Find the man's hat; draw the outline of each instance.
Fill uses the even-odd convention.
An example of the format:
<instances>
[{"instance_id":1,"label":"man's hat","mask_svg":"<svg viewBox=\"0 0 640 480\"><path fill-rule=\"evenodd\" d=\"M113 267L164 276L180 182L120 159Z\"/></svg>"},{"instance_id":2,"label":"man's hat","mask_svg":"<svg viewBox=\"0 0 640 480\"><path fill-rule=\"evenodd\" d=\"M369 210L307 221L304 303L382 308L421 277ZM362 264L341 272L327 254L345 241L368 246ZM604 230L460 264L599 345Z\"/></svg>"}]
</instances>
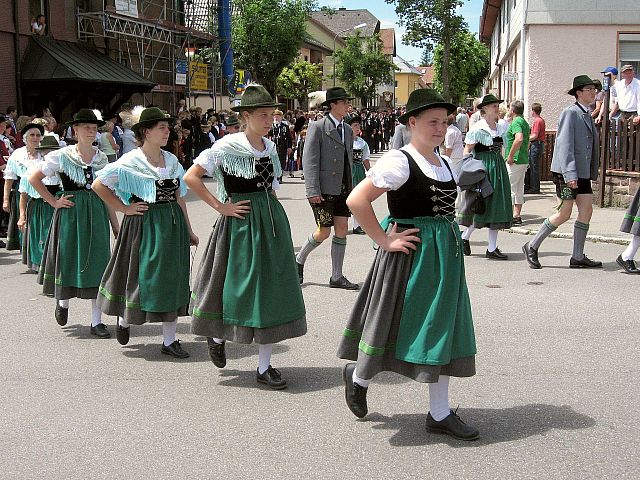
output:
<instances>
[{"instance_id":1,"label":"man's hat","mask_svg":"<svg viewBox=\"0 0 640 480\"><path fill-rule=\"evenodd\" d=\"M431 89L419 89L411 92L406 107L406 112L398 118L399 122L406 125L410 117L416 115L422 111L429 109L440 108L446 108L448 116L457 108L453 104L446 102L442 96L435 90Z\"/></svg>"},{"instance_id":2,"label":"man's hat","mask_svg":"<svg viewBox=\"0 0 640 480\"><path fill-rule=\"evenodd\" d=\"M226 125L227 127L236 125L240 124L240 121L238 115L234 114L231 114L226 122Z\"/></svg>"},{"instance_id":3,"label":"man's hat","mask_svg":"<svg viewBox=\"0 0 640 480\"><path fill-rule=\"evenodd\" d=\"M351 125L354 123L362 124L362 117L358 115L357 115L355 116L354 116L347 121L348 124Z\"/></svg>"},{"instance_id":4,"label":"man's hat","mask_svg":"<svg viewBox=\"0 0 640 480\"><path fill-rule=\"evenodd\" d=\"M245 90L241 98L240 105L231 107L231 111L239 112L243 110L250 110L260 108L273 107L274 109L278 107L283 107L283 104L275 102L272 97L264 87L260 85L255 84L253 85L248 85Z\"/></svg>"},{"instance_id":5,"label":"man's hat","mask_svg":"<svg viewBox=\"0 0 640 480\"><path fill-rule=\"evenodd\" d=\"M355 97L349 97L347 93L343 87L332 87L328 89L327 88L325 101L321 104L324 106L329 106L331 102L334 102L338 100L353 100Z\"/></svg>"},{"instance_id":6,"label":"man's hat","mask_svg":"<svg viewBox=\"0 0 640 480\"><path fill-rule=\"evenodd\" d=\"M587 86L596 86L591 78L587 75L578 75L573 80L573 84L572 88L568 92L568 94L574 96L576 91L581 88Z\"/></svg>"},{"instance_id":7,"label":"man's hat","mask_svg":"<svg viewBox=\"0 0 640 480\"><path fill-rule=\"evenodd\" d=\"M612 75L617 76L618 74L618 70L616 67L610 66L601 71L601 73L611 73Z\"/></svg>"},{"instance_id":8,"label":"man's hat","mask_svg":"<svg viewBox=\"0 0 640 480\"><path fill-rule=\"evenodd\" d=\"M498 104L503 102L503 100L496 97L492 94L488 94L484 96L483 96L480 103L477 106L478 109L480 109L487 105L498 103Z\"/></svg>"},{"instance_id":9,"label":"man's hat","mask_svg":"<svg viewBox=\"0 0 640 480\"><path fill-rule=\"evenodd\" d=\"M56 150L61 148L59 143L53 135L46 135L42 137L42 138L38 147L36 147L36 150Z\"/></svg>"},{"instance_id":10,"label":"man's hat","mask_svg":"<svg viewBox=\"0 0 640 480\"><path fill-rule=\"evenodd\" d=\"M141 113L138 121L136 124L132 125L131 130L135 133L141 128L150 127L161 121L166 121L172 124L175 122L175 119L157 107L149 107L144 109Z\"/></svg>"},{"instance_id":11,"label":"man's hat","mask_svg":"<svg viewBox=\"0 0 640 480\"><path fill-rule=\"evenodd\" d=\"M633 70L633 66L629 64L626 64L622 66L620 70L621 73L626 71L629 70Z\"/></svg>"},{"instance_id":12,"label":"man's hat","mask_svg":"<svg viewBox=\"0 0 640 480\"><path fill-rule=\"evenodd\" d=\"M85 108L79 110L74 117L72 121L67 122L65 125L70 126L78 124L95 124L99 127L104 125L106 122L102 120L98 119L94 112L90 109Z\"/></svg>"},{"instance_id":13,"label":"man's hat","mask_svg":"<svg viewBox=\"0 0 640 480\"><path fill-rule=\"evenodd\" d=\"M41 135L44 135L44 128L41 124L31 122L23 127L20 132L20 134L24 137L25 133L29 130L34 128L38 130L39 130Z\"/></svg>"}]
</instances>

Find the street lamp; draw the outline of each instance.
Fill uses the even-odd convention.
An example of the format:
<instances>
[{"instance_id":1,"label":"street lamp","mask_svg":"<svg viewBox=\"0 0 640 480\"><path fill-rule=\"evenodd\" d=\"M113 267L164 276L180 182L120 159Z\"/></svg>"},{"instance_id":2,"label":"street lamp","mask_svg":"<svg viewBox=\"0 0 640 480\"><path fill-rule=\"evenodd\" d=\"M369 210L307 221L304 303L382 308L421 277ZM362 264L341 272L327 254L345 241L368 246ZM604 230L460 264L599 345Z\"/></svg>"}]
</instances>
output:
<instances>
[{"instance_id":1,"label":"street lamp","mask_svg":"<svg viewBox=\"0 0 640 480\"><path fill-rule=\"evenodd\" d=\"M341 31L335 34L333 41L333 56L332 54L333 60L333 85L335 88L336 84L336 76L335 67L336 63L335 61L336 41L337 37L341 34L351 30L355 30L366 27L368 23L362 23L355 26L356 27L351 27Z\"/></svg>"}]
</instances>

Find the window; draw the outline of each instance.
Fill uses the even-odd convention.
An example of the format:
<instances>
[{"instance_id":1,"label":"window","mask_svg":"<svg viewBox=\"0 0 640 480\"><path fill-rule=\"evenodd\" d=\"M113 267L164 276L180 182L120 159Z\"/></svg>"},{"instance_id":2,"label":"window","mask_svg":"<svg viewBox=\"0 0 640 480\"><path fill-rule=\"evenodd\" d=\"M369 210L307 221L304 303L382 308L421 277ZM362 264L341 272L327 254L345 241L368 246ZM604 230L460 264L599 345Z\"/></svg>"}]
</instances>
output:
<instances>
[{"instance_id":1,"label":"window","mask_svg":"<svg viewBox=\"0 0 640 480\"><path fill-rule=\"evenodd\" d=\"M45 19L45 26L43 26L44 30L44 35L49 33L46 26L48 22L48 2L45 0L29 0L29 32L32 28L32 25L36 22L39 15L44 15Z\"/></svg>"},{"instance_id":2,"label":"window","mask_svg":"<svg viewBox=\"0 0 640 480\"><path fill-rule=\"evenodd\" d=\"M619 48L620 56L618 70L621 65L630 64L634 67L636 78L640 78L640 33L625 33L623 34L619 34Z\"/></svg>"}]
</instances>

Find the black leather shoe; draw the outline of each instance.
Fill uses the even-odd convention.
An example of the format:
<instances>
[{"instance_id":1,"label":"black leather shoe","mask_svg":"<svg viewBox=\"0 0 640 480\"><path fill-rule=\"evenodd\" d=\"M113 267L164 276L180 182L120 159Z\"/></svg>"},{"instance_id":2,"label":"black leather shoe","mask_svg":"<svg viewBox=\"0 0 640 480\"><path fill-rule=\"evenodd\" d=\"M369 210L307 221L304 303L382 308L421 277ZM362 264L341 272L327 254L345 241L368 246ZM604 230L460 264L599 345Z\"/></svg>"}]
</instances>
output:
<instances>
[{"instance_id":1,"label":"black leather shoe","mask_svg":"<svg viewBox=\"0 0 640 480\"><path fill-rule=\"evenodd\" d=\"M463 246L463 252L465 256L470 256L471 254L471 249L469 240L463 240L465 239L462 240Z\"/></svg>"},{"instance_id":2,"label":"black leather shoe","mask_svg":"<svg viewBox=\"0 0 640 480\"><path fill-rule=\"evenodd\" d=\"M496 260L506 260L508 259L508 255L504 254L496 247L495 251L490 252L487 250L485 254L485 257L489 259Z\"/></svg>"},{"instance_id":3,"label":"black leather shoe","mask_svg":"<svg viewBox=\"0 0 640 480\"><path fill-rule=\"evenodd\" d=\"M130 337L130 327L122 327L118 324L117 323L116 330L116 338L119 344L123 345L127 345L129 341Z\"/></svg>"},{"instance_id":4,"label":"black leather shoe","mask_svg":"<svg viewBox=\"0 0 640 480\"><path fill-rule=\"evenodd\" d=\"M216 367L221 368L225 368L226 364L225 342L221 343L216 343L213 339L208 337L207 340L209 357Z\"/></svg>"},{"instance_id":5,"label":"black leather shoe","mask_svg":"<svg viewBox=\"0 0 640 480\"><path fill-rule=\"evenodd\" d=\"M359 285L350 282L346 277L342 276L341 278L335 281L331 278L329 284L330 288L338 288L348 290L359 290Z\"/></svg>"},{"instance_id":6,"label":"black leather shoe","mask_svg":"<svg viewBox=\"0 0 640 480\"><path fill-rule=\"evenodd\" d=\"M457 439L468 441L477 440L479 437L479 432L476 428L466 425L460 418L455 411L451 410L449 415L443 421L435 421L429 411L426 421L426 428L428 432L436 433L447 434Z\"/></svg>"},{"instance_id":7,"label":"black leather shoe","mask_svg":"<svg viewBox=\"0 0 640 480\"><path fill-rule=\"evenodd\" d=\"M623 260L623 259L620 254L616 259L616 263L628 274L640 274L640 269L638 269L634 261L632 260Z\"/></svg>"},{"instance_id":8,"label":"black leather shoe","mask_svg":"<svg viewBox=\"0 0 640 480\"><path fill-rule=\"evenodd\" d=\"M182 359L190 357L190 354L184 350L182 348L179 340L175 340L173 343L168 346L162 344L161 353L164 354L173 356L173 357Z\"/></svg>"},{"instance_id":9,"label":"black leather shoe","mask_svg":"<svg viewBox=\"0 0 640 480\"><path fill-rule=\"evenodd\" d=\"M513 217L512 221L512 225L522 225L522 218L518 216L519 217Z\"/></svg>"},{"instance_id":10,"label":"black leather shoe","mask_svg":"<svg viewBox=\"0 0 640 480\"><path fill-rule=\"evenodd\" d=\"M352 230L352 233L358 235L364 235L365 233L363 229L359 226Z\"/></svg>"},{"instance_id":11,"label":"black leather shoe","mask_svg":"<svg viewBox=\"0 0 640 480\"><path fill-rule=\"evenodd\" d=\"M110 338L111 336L106 326L102 323L101 323L95 326L91 326L91 327L90 331L91 335L97 336L99 338Z\"/></svg>"},{"instance_id":12,"label":"black leather shoe","mask_svg":"<svg viewBox=\"0 0 640 480\"><path fill-rule=\"evenodd\" d=\"M68 318L68 308L61 307L59 304L56 304L55 313L55 318L59 326L64 326L67 324Z\"/></svg>"},{"instance_id":13,"label":"black leather shoe","mask_svg":"<svg viewBox=\"0 0 640 480\"><path fill-rule=\"evenodd\" d=\"M4 248L6 247L6 243L4 241L0 240L0 248Z\"/></svg>"},{"instance_id":14,"label":"black leather shoe","mask_svg":"<svg viewBox=\"0 0 640 480\"><path fill-rule=\"evenodd\" d=\"M570 268L602 268L602 262L598 261L594 261L590 259L584 254L583 259L579 260L572 257L570 259Z\"/></svg>"},{"instance_id":15,"label":"black leather shoe","mask_svg":"<svg viewBox=\"0 0 640 480\"><path fill-rule=\"evenodd\" d=\"M535 269L541 269L542 267L538 259L538 251L530 246L529 242L523 245L522 250L528 263L530 268Z\"/></svg>"},{"instance_id":16,"label":"black leather shoe","mask_svg":"<svg viewBox=\"0 0 640 480\"><path fill-rule=\"evenodd\" d=\"M368 411L366 396L368 388L363 387L353 382L353 373L356 367L356 363L347 363L343 369L343 379L345 386L345 398L347 405L350 410L356 417L361 418L365 417Z\"/></svg>"},{"instance_id":17,"label":"black leather shoe","mask_svg":"<svg viewBox=\"0 0 640 480\"><path fill-rule=\"evenodd\" d=\"M299 283L301 284L303 283L304 275L304 264L301 264L296 261L297 269L298 269Z\"/></svg>"},{"instance_id":18,"label":"black leather shoe","mask_svg":"<svg viewBox=\"0 0 640 480\"><path fill-rule=\"evenodd\" d=\"M279 370L275 369L270 364L268 368L264 373L260 374L256 369L257 381L258 383L262 383L267 385L271 388L275 390L279 390L287 388L287 382L281 378L281 374Z\"/></svg>"}]
</instances>

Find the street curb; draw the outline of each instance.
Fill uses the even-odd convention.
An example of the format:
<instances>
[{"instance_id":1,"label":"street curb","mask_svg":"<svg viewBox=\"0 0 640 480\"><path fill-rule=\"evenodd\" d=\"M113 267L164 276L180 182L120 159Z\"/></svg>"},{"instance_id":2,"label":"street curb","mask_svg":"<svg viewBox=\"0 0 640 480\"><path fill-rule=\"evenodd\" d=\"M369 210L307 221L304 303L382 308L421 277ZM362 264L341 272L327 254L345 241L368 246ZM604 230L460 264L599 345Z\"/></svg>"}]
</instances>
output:
<instances>
[{"instance_id":1,"label":"street curb","mask_svg":"<svg viewBox=\"0 0 640 480\"><path fill-rule=\"evenodd\" d=\"M587 235L586 240L595 243L605 243L623 245L629 245L630 240L618 237L611 237L599 235ZM525 228L519 228L510 228L505 230L509 233L524 235L535 235L538 231ZM569 233L553 232L549 236L553 238L573 239L573 234Z\"/></svg>"}]
</instances>

